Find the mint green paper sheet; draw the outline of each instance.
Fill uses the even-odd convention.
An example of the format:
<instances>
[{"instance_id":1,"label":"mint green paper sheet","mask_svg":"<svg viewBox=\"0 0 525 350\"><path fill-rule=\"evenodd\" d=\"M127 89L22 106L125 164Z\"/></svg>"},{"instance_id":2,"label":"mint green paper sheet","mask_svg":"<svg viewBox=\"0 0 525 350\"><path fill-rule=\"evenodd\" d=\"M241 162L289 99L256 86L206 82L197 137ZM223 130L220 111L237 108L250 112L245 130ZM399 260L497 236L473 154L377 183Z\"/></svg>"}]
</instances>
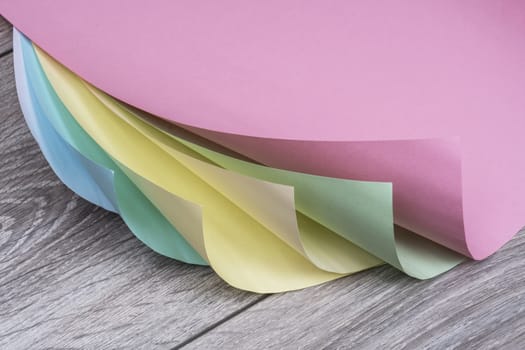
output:
<instances>
[{"instance_id":1,"label":"mint green paper sheet","mask_svg":"<svg viewBox=\"0 0 525 350\"><path fill-rule=\"evenodd\" d=\"M218 165L238 173L274 183L293 186L295 190L296 209L365 250L415 278L424 279L430 278L447 271L463 261L465 257L425 238L393 224L392 199L392 188L390 183L356 181L318 176L277 169L241 160L199 145L176 135L178 129L171 125L162 128L163 122L127 106L122 106L151 128L140 126L140 130L148 130L147 136L168 148L175 147L174 143L181 143ZM188 134L183 129L180 134ZM205 144L210 144L204 139ZM193 139L199 139L193 135Z\"/></svg>"}]
</instances>

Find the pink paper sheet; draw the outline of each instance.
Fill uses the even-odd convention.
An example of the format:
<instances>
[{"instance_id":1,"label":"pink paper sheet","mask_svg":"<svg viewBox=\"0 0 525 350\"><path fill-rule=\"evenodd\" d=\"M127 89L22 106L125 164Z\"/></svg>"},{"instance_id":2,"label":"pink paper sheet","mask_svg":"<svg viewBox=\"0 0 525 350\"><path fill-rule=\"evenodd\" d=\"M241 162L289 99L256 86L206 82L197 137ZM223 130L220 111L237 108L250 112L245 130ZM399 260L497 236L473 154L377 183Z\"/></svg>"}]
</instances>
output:
<instances>
[{"instance_id":1,"label":"pink paper sheet","mask_svg":"<svg viewBox=\"0 0 525 350\"><path fill-rule=\"evenodd\" d=\"M522 227L525 220L525 162L522 155L525 105L525 2L520 0L368 1L210 1L132 1L0 0L0 13L42 48L92 84L124 101L176 123L195 128L199 133L268 165L329 176L393 182L396 223L462 253L480 259L492 253Z\"/></svg>"}]
</instances>

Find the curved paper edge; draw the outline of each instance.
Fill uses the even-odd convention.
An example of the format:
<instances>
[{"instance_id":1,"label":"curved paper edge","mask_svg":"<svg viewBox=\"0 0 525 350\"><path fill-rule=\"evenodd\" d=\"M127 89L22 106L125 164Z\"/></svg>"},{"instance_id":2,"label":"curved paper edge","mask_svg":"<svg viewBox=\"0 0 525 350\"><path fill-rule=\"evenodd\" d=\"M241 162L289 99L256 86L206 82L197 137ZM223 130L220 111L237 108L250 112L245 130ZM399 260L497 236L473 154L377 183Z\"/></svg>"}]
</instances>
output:
<instances>
[{"instance_id":1,"label":"curved paper edge","mask_svg":"<svg viewBox=\"0 0 525 350\"><path fill-rule=\"evenodd\" d=\"M141 120L106 95L90 86L86 85L96 98L107 107L118 117L127 123L144 136L167 152L215 189L228 198L243 210L274 233L321 269L338 273L348 273L356 270L356 263L360 261L366 264L380 264L379 260L366 253L348 240L341 237L316 221L300 212L296 212L293 187L244 175L237 172L229 171L216 166L211 159L201 152L196 152L180 143L167 145L166 141L173 140ZM380 212L375 215L379 220L383 215L387 220L392 211L390 200L391 196L390 187L382 184L369 184L372 190L377 187L386 189L381 193L387 203L381 208L374 208L373 213ZM362 199L349 197L349 201L358 201ZM391 227L391 220L386 227ZM164 142L160 140L164 136ZM362 266L361 262L357 266Z\"/></svg>"},{"instance_id":2,"label":"curved paper edge","mask_svg":"<svg viewBox=\"0 0 525 350\"><path fill-rule=\"evenodd\" d=\"M20 105L27 124L43 155L55 173L64 184L79 196L92 203L112 212L117 212L114 195L111 191L106 191L98 184L111 182L114 175L112 171L92 163L77 152L67 143L61 139L47 119L41 117L43 113L40 105L33 103L32 92L28 85L28 81L24 67L20 38L15 29L13 37L14 64L16 87Z\"/></svg>"},{"instance_id":3,"label":"curved paper edge","mask_svg":"<svg viewBox=\"0 0 525 350\"><path fill-rule=\"evenodd\" d=\"M271 168L242 160L211 150L177 136L174 127L164 128L154 118L143 113L137 113L136 116L171 138L171 143L164 137L159 137L157 141L168 147L175 142L180 142L224 168L267 181L294 186L295 190L297 209L356 244L413 277L423 279L431 278L448 270L465 260L463 256L401 227L392 225L391 197L390 184L383 184L330 178ZM368 217L371 211L379 215ZM381 194L381 189L388 192Z\"/></svg>"}]
</instances>

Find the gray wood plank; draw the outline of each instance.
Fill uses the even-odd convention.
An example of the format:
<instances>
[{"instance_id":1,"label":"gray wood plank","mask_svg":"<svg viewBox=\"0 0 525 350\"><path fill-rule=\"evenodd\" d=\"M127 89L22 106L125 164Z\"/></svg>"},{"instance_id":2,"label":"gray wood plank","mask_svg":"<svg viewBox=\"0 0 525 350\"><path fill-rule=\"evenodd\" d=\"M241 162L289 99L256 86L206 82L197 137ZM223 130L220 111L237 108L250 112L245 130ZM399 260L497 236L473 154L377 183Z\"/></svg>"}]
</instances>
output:
<instances>
[{"instance_id":1,"label":"gray wood plank","mask_svg":"<svg viewBox=\"0 0 525 350\"><path fill-rule=\"evenodd\" d=\"M226 285L210 268L188 265L165 258L151 251L130 233L119 217L96 207L79 198L63 186L47 165L24 123L18 105L13 78L12 53L0 58L0 319L0 349L21 349L54 347L71 348L171 348L257 301L261 296L236 290Z\"/></svg>"},{"instance_id":2,"label":"gray wood plank","mask_svg":"<svg viewBox=\"0 0 525 350\"><path fill-rule=\"evenodd\" d=\"M525 230L497 253L484 261L464 263L455 269L437 278L427 281L417 281L387 266L381 267L320 286L296 292L272 296L257 304L184 347L184 349L229 348L252 349L274 348L285 349L322 349L525 349Z\"/></svg>"},{"instance_id":3,"label":"gray wood plank","mask_svg":"<svg viewBox=\"0 0 525 350\"><path fill-rule=\"evenodd\" d=\"M7 22L4 18L0 16L0 56L5 54L10 51L11 51L12 47L12 28L11 24Z\"/></svg>"}]
</instances>

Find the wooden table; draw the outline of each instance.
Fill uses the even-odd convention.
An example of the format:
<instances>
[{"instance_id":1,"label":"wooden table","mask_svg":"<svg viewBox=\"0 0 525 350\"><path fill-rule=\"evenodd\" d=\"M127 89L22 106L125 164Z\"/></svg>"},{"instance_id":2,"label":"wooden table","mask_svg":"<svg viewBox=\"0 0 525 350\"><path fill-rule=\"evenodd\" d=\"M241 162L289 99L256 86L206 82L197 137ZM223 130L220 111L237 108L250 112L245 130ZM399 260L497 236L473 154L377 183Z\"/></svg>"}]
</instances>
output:
<instances>
[{"instance_id":1,"label":"wooden table","mask_svg":"<svg viewBox=\"0 0 525 350\"><path fill-rule=\"evenodd\" d=\"M46 163L23 120L16 96L12 59L11 26L0 17L0 349L68 348L187 349L323 348L382 349L525 349L525 233L519 234L500 251L482 262L467 262L440 277L427 281L417 281L388 266L380 267L313 288L275 295L258 295L240 291L226 285L210 268L187 265L163 257L151 251L132 235L119 217L87 203L62 185Z\"/></svg>"}]
</instances>

